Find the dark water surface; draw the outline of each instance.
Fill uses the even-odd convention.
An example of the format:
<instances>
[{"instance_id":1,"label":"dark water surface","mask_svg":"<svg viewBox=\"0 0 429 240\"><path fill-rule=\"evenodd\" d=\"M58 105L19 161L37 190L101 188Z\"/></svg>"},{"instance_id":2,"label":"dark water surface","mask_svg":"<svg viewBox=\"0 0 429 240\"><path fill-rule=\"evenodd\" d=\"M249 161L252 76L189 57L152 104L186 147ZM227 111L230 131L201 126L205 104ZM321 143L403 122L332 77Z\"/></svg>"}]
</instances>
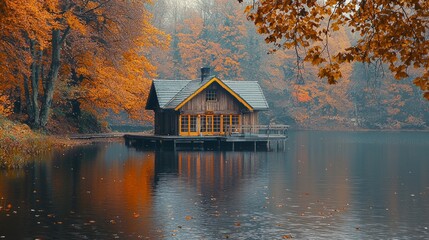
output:
<instances>
[{"instance_id":1,"label":"dark water surface","mask_svg":"<svg viewBox=\"0 0 429 240\"><path fill-rule=\"evenodd\" d=\"M74 148L46 156L44 161L37 161L30 167L24 170L0 171L0 239L140 239L285 239L291 237L295 239L429 239L429 133L413 132L359 132L355 133L331 132L291 132L286 152L160 152L137 150L127 147L122 143L104 143Z\"/></svg>"}]
</instances>

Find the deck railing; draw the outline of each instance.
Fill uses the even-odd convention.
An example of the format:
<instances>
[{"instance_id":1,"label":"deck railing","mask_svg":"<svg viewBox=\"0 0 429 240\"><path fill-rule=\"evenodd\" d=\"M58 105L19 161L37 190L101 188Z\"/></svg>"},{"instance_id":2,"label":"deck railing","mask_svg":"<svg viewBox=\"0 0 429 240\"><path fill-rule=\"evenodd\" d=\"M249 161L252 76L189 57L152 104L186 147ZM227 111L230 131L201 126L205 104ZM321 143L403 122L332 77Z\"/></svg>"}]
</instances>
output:
<instances>
[{"instance_id":1,"label":"deck railing","mask_svg":"<svg viewBox=\"0 0 429 240\"><path fill-rule=\"evenodd\" d=\"M261 134L269 136L270 135L277 135L286 136L289 125L232 125L226 129L226 135L231 135L229 136L237 135L246 136L259 135Z\"/></svg>"}]
</instances>

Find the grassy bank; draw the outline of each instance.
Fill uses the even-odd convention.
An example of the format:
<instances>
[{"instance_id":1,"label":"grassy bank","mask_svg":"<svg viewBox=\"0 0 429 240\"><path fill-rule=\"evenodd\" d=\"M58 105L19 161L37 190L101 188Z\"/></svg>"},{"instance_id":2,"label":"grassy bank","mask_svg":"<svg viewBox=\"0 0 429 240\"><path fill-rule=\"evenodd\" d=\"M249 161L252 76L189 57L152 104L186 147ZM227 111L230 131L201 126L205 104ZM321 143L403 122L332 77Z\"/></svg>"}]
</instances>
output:
<instances>
[{"instance_id":1,"label":"grassy bank","mask_svg":"<svg viewBox=\"0 0 429 240\"><path fill-rule=\"evenodd\" d=\"M10 121L1 117L0 118L0 169L19 168L24 166L28 160L29 160L34 156L42 152L48 151L53 145L54 141L51 137L32 131L27 125Z\"/></svg>"}]
</instances>

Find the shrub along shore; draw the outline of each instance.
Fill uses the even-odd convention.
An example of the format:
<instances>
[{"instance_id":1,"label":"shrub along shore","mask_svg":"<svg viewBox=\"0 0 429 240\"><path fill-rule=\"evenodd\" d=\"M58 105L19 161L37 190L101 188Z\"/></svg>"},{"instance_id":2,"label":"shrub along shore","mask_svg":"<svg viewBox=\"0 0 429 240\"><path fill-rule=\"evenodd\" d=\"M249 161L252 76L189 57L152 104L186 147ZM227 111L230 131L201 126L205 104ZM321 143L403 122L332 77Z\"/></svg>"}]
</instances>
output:
<instances>
[{"instance_id":1,"label":"shrub along shore","mask_svg":"<svg viewBox=\"0 0 429 240\"><path fill-rule=\"evenodd\" d=\"M102 138L85 138L79 139L77 138L71 139L65 135L49 135L32 130L28 125L11 121L0 116L0 169L15 169L24 167L37 156L43 153L48 152L54 149L56 150L80 145L91 144L98 142L122 141L123 139L121 135L113 134L104 134Z\"/></svg>"},{"instance_id":2,"label":"shrub along shore","mask_svg":"<svg viewBox=\"0 0 429 240\"><path fill-rule=\"evenodd\" d=\"M34 156L43 152L50 150L54 144L53 138L37 132L32 131L28 125L14 122L0 117L0 169L21 168Z\"/></svg>"}]
</instances>

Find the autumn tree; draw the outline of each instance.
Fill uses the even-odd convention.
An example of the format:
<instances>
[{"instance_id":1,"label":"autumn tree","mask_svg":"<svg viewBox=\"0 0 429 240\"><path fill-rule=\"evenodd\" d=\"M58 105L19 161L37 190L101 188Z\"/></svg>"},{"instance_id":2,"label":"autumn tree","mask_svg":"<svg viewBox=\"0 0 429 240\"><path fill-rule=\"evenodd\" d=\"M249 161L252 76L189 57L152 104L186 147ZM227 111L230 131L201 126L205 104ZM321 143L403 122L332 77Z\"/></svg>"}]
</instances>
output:
<instances>
[{"instance_id":1,"label":"autumn tree","mask_svg":"<svg viewBox=\"0 0 429 240\"><path fill-rule=\"evenodd\" d=\"M55 10L57 6L54 2L34 0L24 1L16 0L18 1L5 0L0 3L0 90L8 94L11 100L21 96L15 96L14 91L20 95L21 91L23 85L27 86L32 84L38 86L33 82L29 83L29 78L34 79L37 68L34 62L40 60L38 56L40 52L38 49L45 49L48 47L50 38L50 29L55 26ZM30 94L28 93L27 103L30 103Z\"/></svg>"},{"instance_id":2,"label":"autumn tree","mask_svg":"<svg viewBox=\"0 0 429 240\"><path fill-rule=\"evenodd\" d=\"M326 78L331 85L335 83L343 76L342 63L361 62L367 64L386 64L396 79L404 79L410 76L409 68L419 69L419 74L414 76L414 82L424 93L424 97L429 99L429 39L427 34L429 26L429 2L421 0L412 1L386 0L355 0L347 1L331 0L325 1L309 0L283 1L273 0L265 0L261 1L248 1L249 5L246 9L249 19L253 21L261 34L266 36L265 41L273 45L275 49L295 49L300 60L309 62L319 67L318 76L322 78ZM357 37L357 41L350 46L334 54L330 52L329 43L335 41L333 33L339 31L341 26L347 28Z\"/></svg>"},{"instance_id":3,"label":"autumn tree","mask_svg":"<svg viewBox=\"0 0 429 240\"><path fill-rule=\"evenodd\" d=\"M241 70L242 72L241 62L246 57L243 42L247 33L244 24L246 21L240 5L230 1L224 0L202 0L186 5L181 1L167 1L170 11L167 16L169 20L163 23L163 27L171 36L171 42L169 53L158 53L160 61L159 68L160 76L171 78L189 78L194 79L198 77L199 73L198 69L203 66L210 66L219 77L231 79L242 79Z\"/></svg>"},{"instance_id":4,"label":"autumn tree","mask_svg":"<svg viewBox=\"0 0 429 240\"><path fill-rule=\"evenodd\" d=\"M66 41L65 56L65 73L69 76L67 97L72 103L72 107L77 114L81 108L95 114L124 111L133 117L141 117L140 112L144 107L144 100L148 93L151 78L155 77L156 69L147 53L154 47L163 48L168 42L168 37L150 23L152 16L146 8L146 1L112 1L94 5L94 10L84 18L85 24L83 31L76 31L71 33L70 38Z\"/></svg>"},{"instance_id":5,"label":"autumn tree","mask_svg":"<svg viewBox=\"0 0 429 240\"><path fill-rule=\"evenodd\" d=\"M146 51L155 46L162 46L169 39L161 32L150 24L151 15L145 5L151 1L141 1L65 0L48 1L42 0L20 1L6 1L0 3L0 21L2 42L0 40L0 89L11 91L17 87L24 96L30 125L35 128L45 127L48 121L52 104L59 103L63 100L71 101L74 109L78 109L82 106L85 110L97 113L104 109L117 111L124 110L135 116L145 103L142 99L148 90L148 79L155 75L155 67L147 57Z\"/></svg>"}]
</instances>

